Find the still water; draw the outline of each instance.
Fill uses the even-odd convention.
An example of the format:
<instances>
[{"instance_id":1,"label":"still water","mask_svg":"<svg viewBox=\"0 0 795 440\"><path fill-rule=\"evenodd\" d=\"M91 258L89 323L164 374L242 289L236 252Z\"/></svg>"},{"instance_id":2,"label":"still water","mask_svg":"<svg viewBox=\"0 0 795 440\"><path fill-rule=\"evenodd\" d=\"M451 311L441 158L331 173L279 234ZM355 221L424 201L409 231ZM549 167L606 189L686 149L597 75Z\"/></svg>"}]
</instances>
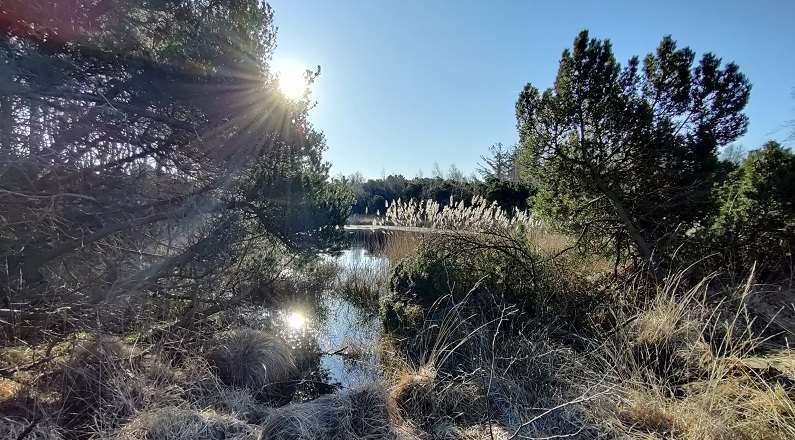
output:
<instances>
[{"instance_id":1,"label":"still water","mask_svg":"<svg viewBox=\"0 0 795 440\"><path fill-rule=\"evenodd\" d=\"M364 310L345 299L343 295L332 287L321 295L318 304L314 306L293 306L277 311L274 315L272 324L277 332L281 334L296 351L317 353L319 359L313 359L311 371L305 373L304 380L320 386L320 393L328 392L336 388L345 388L359 382L377 380L381 374L380 361L377 348L381 334L381 323L376 313ZM377 267L389 264L387 259L372 254L362 247L352 247L336 255L324 257L335 262L340 268L340 274L344 275L347 270L368 266Z\"/></svg>"}]
</instances>

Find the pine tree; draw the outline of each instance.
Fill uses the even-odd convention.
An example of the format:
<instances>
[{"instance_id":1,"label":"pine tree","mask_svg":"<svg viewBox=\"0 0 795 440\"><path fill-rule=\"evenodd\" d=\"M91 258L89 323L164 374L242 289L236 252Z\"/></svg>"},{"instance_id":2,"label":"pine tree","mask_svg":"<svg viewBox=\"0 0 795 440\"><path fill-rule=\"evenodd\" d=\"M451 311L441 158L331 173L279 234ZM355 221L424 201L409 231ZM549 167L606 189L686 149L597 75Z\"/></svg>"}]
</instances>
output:
<instances>
[{"instance_id":1,"label":"pine tree","mask_svg":"<svg viewBox=\"0 0 795 440\"><path fill-rule=\"evenodd\" d=\"M679 48L671 37L664 37L654 54L647 55L641 64L636 56L623 67L616 61L609 40L590 39L584 30L576 37L572 49L563 52L554 86L543 93L528 83L521 93L516 105L522 160L539 188L534 206L581 238L581 244L588 244L605 252L612 250L616 255L635 254L658 268L661 254L674 248L682 234L706 215L713 208L711 191L718 166L717 148L736 139L746 131L747 118L742 112L748 100L751 85L733 62L721 67L721 60L711 53L704 54L694 66L695 54L688 48Z\"/></svg>"},{"instance_id":2,"label":"pine tree","mask_svg":"<svg viewBox=\"0 0 795 440\"><path fill-rule=\"evenodd\" d=\"M492 177L503 180L515 180L516 177L515 166L516 147L505 147L500 141L489 147L489 156L480 155L482 163L478 170L483 178Z\"/></svg>"}]
</instances>

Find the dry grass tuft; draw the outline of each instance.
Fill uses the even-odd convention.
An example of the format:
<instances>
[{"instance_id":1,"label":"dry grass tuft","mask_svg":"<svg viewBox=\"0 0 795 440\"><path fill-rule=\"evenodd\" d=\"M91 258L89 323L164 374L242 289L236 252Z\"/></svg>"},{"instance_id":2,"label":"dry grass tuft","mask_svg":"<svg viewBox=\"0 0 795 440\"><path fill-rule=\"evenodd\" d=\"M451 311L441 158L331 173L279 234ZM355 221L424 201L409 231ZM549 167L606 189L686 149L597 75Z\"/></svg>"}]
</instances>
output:
<instances>
[{"instance_id":1,"label":"dry grass tuft","mask_svg":"<svg viewBox=\"0 0 795 440\"><path fill-rule=\"evenodd\" d=\"M34 422L29 420L6 417L0 417L0 438L14 440L21 438L28 440L61 440L63 437L57 428L40 422ZM28 433L23 437L21 436L26 432Z\"/></svg>"},{"instance_id":2,"label":"dry grass tuft","mask_svg":"<svg viewBox=\"0 0 795 440\"><path fill-rule=\"evenodd\" d=\"M256 440L259 436L259 429L253 425L249 425L233 417L219 414L210 410L199 411L170 407L140 413L127 424L108 438L115 440L214 440L220 439L233 440Z\"/></svg>"},{"instance_id":3,"label":"dry grass tuft","mask_svg":"<svg viewBox=\"0 0 795 440\"><path fill-rule=\"evenodd\" d=\"M251 329L236 329L221 334L214 340L214 345L208 354L208 359L216 369L221 380L228 385L248 388L256 392L263 392L267 394L290 380L296 373L296 364L289 347L280 337L260 331Z\"/></svg>"},{"instance_id":4,"label":"dry grass tuft","mask_svg":"<svg viewBox=\"0 0 795 440\"><path fill-rule=\"evenodd\" d=\"M458 424L468 424L477 422L487 419L488 410L485 392L479 385L471 381L454 380L441 380L431 368L425 367L415 371L406 371L390 392L402 414L422 426L429 427L445 421L454 422Z\"/></svg>"},{"instance_id":5,"label":"dry grass tuft","mask_svg":"<svg viewBox=\"0 0 795 440\"><path fill-rule=\"evenodd\" d=\"M342 267L337 276L334 290L342 294L345 299L367 311L376 312L379 306L381 297L388 282L390 271L389 265L376 263L368 260L356 259Z\"/></svg>"},{"instance_id":6,"label":"dry grass tuft","mask_svg":"<svg viewBox=\"0 0 795 440\"><path fill-rule=\"evenodd\" d=\"M99 336L78 346L59 372L59 391L61 398L61 406L59 412L60 424L68 430L92 429L88 426L100 419L104 423L114 424L116 420L122 419L135 413L138 408L142 407L145 394L141 378L131 373L137 361L132 350L118 340L104 336Z\"/></svg>"},{"instance_id":7,"label":"dry grass tuft","mask_svg":"<svg viewBox=\"0 0 795 440\"><path fill-rule=\"evenodd\" d=\"M345 390L304 403L291 404L274 410L263 426L262 440L309 440L322 439L351 440L366 439L377 440L396 438L394 410L388 393L384 387L377 383L370 383Z\"/></svg>"},{"instance_id":8,"label":"dry grass tuft","mask_svg":"<svg viewBox=\"0 0 795 440\"><path fill-rule=\"evenodd\" d=\"M661 289L653 300L637 312L637 320L622 334L617 334L617 343L609 349L619 382L615 384L622 394L609 430L634 438L674 438L688 440L748 439L780 440L795 438L795 386L784 370L775 367L789 364L780 351L769 362L764 354L751 357L760 347L763 340L755 335L753 318L745 306L749 297L756 294L750 281L739 288L736 293L716 302L709 302L708 278L683 293L678 292L678 282L675 277ZM632 352L634 356L627 356L626 351Z\"/></svg>"},{"instance_id":9,"label":"dry grass tuft","mask_svg":"<svg viewBox=\"0 0 795 440\"><path fill-rule=\"evenodd\" d=\"M0 378L0 403L15 398L22 389L22 385L15 381L3 378Z\"/></svg>"},{"instance_id":10,"label":"dry grass tuft","mask_svg":"<svg viewBox=\"0 0 795 440\"><path fill-rule=\"evenodd\" d=\"M757 379L725 377L718 381L712 380L691 384L683 397L672 397L661 389L649 386L628 393L618 416L623 431L630 436L647 436L653 438L675 438L688 440L751 439L781 440L795 438L795 409L792 398L781 385L761 386Z\"/></svg>"}]
</instances>

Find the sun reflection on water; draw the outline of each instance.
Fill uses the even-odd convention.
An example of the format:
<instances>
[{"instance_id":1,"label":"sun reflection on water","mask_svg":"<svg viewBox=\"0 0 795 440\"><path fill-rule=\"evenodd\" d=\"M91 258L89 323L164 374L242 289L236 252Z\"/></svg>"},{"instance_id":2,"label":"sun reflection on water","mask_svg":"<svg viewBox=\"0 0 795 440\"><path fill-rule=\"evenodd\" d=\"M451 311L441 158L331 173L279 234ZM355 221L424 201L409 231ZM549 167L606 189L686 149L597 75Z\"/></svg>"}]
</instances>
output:
<instances>
[{"instance_id":1,"label":"sun reflection on water","mask_svg":"<svg viewBox=\"0 0 795 440\"><path fill-rule=\"evenodd\" d=\"M290 329L296 331L304 329L306 327L307 321L305 314L302 312L297 310L293 310L285 314L283 318L286 325Z\"/></svg>"}]
</instances>

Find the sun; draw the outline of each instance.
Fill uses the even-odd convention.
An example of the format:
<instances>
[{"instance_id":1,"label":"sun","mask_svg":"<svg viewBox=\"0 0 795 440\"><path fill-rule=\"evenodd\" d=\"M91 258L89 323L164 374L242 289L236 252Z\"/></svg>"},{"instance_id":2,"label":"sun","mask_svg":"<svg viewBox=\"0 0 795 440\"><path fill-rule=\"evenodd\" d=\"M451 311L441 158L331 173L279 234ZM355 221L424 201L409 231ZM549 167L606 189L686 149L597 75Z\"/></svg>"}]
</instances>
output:
<instances>
[{"instance_id":1,"label":"sun","mask_svg":"<svg viewBox=\"0 0 795 440\"><path fill-rule=\"evenodd\" d=\"M308 88L306 73L307 68L299 63L286 61L278 61L274 63L274 69L276 73L279 88L282 94L291 99L296 100L303 98Z\"/></svg>"}]
</instances>

